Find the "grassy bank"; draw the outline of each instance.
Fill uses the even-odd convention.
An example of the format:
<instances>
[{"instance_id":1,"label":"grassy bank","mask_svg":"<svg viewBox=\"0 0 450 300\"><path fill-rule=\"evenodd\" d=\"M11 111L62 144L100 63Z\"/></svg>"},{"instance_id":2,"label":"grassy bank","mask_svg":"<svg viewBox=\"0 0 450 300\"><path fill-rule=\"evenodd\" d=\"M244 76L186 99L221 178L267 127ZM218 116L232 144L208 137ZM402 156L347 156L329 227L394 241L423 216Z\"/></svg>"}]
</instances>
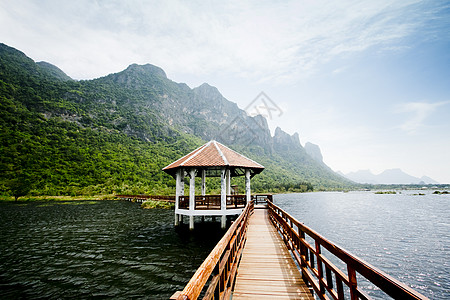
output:
<instances>
[{"instance_id":1,"label":"grassy bank","mask_svg":"<svg viewBox=\"0 0 450 300\"><path fill-rule=\"evenodd\" d=\"M172 209L176 206L174 205L176 204L164 201L159 201L150 200L143 202L141 206L142 208L147 209L161 208L166 209Z\"/></svg>"},{"instance_id":2,"label":"grassy bank","mask_svg":"<svg viewBox=\"0 0 450 300\"><path fill-rule=\"evenodd\" d=\"M25 196L21 197L16 201L19 202L42 201L82 201L91 200L91 201L98 200L117 200L117 198L112 194L108 195L104 195L84 196ZM5 202L15 202L15 201L14 197L10 196L0 196L0 201Z\"/></svg>"}]
</instances>

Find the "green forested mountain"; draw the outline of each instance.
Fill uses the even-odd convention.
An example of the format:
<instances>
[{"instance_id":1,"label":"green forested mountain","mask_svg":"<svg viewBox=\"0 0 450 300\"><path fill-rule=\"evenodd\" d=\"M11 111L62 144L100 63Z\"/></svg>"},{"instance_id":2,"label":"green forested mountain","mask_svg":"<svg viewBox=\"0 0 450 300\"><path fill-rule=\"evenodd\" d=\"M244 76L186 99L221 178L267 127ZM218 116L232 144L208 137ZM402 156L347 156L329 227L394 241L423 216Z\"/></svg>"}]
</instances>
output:
<instances>
[{"instance_id":1,"label":"green forested mountain","mask_svg":"<svg viewBox=\"0 0 450 300\"><path fill-rule=\"evenodd\" d=\"M305 189L313 185L314 189L348 187L351 183L312 159L300 144L297 136L290 136L278 129L272 138L263 117L250 117L234 103L224 98L217 89L206 84L193 89L184 84L176 83L167 78L163 70L151 65L131 65L124 71L93 80L81 81L73 80L58 68L48 63L36 63L21 52L0 43L0 193L9 194L11 190L25 184L25 190L33 195L83 195L119 193L173 193L175 181L160 169L166 165L211 139L216 139L264 165L267 169L253 180L253 187L258 191L280 191ZM252 144L244 144L251 138ZM235 122L236 118L244 122ZM210 190L214 188L212 180Z\"/></svg>"}]
</instances>

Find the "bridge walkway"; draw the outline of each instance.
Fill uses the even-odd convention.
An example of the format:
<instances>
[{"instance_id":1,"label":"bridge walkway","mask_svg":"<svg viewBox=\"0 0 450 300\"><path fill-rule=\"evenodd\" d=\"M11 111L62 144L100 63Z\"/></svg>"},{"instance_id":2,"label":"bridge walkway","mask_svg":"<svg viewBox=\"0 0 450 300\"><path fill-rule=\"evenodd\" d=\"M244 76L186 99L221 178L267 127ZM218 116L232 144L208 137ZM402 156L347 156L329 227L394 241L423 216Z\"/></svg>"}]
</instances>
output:
<instances>
[{"instance_id":1,"label":"bridge walkway","mask_svg":"<svg viewBox=\"0 0 450 300\"><path fill-rule=\"evenodd\" d=\"M233 300L246 299L315 299L302 279L299 271L279 234L269 220L267 208L263 209L255 207L254 214L250 217L247 237L247 241L244 249L237 273L236 281L232 298Z\"/></svg>"}]
</instances>

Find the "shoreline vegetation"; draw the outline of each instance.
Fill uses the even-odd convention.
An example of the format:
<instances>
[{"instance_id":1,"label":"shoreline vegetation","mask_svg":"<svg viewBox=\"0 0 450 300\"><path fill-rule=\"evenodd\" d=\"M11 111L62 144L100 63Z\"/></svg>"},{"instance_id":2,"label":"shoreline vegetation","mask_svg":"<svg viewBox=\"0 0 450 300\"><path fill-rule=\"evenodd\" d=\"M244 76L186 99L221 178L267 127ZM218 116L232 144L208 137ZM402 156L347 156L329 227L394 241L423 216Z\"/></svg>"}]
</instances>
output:
<instances>
[{"instance_id":1,"label":"shoreline vegetation","mask_svg":"<svg viewBox=\"0 0 450 300\"><path fill-rule=\"evenodd\" d=\"M175 208L175 204L170 202L164 201L151 200L147 200L142 203L141 206L144 209L153 209L157 208L164 209L173 209Z\"/></svg>"},{"instance_id":2,"label":"shoreline vegetation","mask_svg":"<svg viewBox=\"0 0 450 300\"><path fill-rule=\"evenodd\" d=\"M397 192L395 191L376 191L375 194L397 194Z\"/></svg>"},{"instance_id":3,"label":"shoreline vegetation","mask_svg":"<svg viewBox=\"0 0 450 300\"><path fill-rule=\"evenodd\" d=\"M90 201L113 200L121 200L114 194L104 194L100 195L91 195L75 196L65 195L61 196L43 195L39 196L31 195L26 195L22 196L17 199L11 195L0 195L0 202L34 202L57 201ZM448 185L433 186L432 188L427 187L426 189L414 187L407 188L403 185L394 188L390 185L390 190L380 190L376 188L368 189L359 189L329 190L330 192L337 191L345 192L354 191L372 191L376 194L401 194L403 190L410 190L433 191L432 194L437 195L445 195L450 194L448 190L450 186ZM173 203L168 203L164 201L148 200L148 201L143 202L142 208L169 208L169 204L173 205ZM287 191L280 194L298 193L294 191ZM310 191L313 192L325 192L322 190ZM281 193L270 193L275 195Z\"/></svg>"},{"instance_id":4,"label":"shoreline vegetation","mask_svg":"<svg viewBox=\"0 0 450 300\"><path fill-rule=\"evenodd\" d=\"M34 202L57 201L90 201L113 200L120 200L114 196L116 195L108 194L103 195L85 196L22 196L16 200L14 196L10 196L2 195L0 197L0 202Z\"/></svg>"}]
</instances>

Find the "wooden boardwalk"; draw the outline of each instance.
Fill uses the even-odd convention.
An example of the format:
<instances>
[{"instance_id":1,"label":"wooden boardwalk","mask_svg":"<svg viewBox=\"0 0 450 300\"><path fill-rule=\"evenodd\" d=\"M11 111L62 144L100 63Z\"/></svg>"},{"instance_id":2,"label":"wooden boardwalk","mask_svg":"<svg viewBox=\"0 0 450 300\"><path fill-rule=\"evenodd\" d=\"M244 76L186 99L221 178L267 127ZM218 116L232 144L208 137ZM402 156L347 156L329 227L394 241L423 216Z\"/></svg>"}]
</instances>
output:
<instances>
[{"instance_id":1,"label":"wooden boardwalk","mask_svg":"<svg viewBox=\"0 0 450 300\"><path fill-rule=\"evenodd\" d=\"M314 290L314 296L321 299L370 299L369 295L358 285L356 274L363 277L376 286L388 296L397 299L429 300L426 297L339 247L294 218L271 201L267 201L267 206L262 209L258 207L258 201L252 201L245 208L243 212L236 220L197 270L183 290L175 293L170 299L185 300L198 299L203 292L205 299L303 299L314 300L313 296L303 280L295 262L300 264L304 276ZM323 255L321 249L326 249L329 257L333 256L346 265L346 272L338 268ZM276 228L282 231L292 249L295 261L291 255ZM269 211L275 225L268 218ZM307 242L306 237L314 242ZM300 253L310 253L302 256Z\"/></svg>"},{"instance_id":2,"label":"wooden boardwalk","mask_svg":"<svg viewBox=\"0 0 450 300\"><path fill-rule=\"evenodd\" d=\"M306 285L302 280L301 275L280 236L268 218L268 209L255 209L249 223L247 241L243 253L239 267L232 299L314 299Z\"/></svg>"}]
</instances>

